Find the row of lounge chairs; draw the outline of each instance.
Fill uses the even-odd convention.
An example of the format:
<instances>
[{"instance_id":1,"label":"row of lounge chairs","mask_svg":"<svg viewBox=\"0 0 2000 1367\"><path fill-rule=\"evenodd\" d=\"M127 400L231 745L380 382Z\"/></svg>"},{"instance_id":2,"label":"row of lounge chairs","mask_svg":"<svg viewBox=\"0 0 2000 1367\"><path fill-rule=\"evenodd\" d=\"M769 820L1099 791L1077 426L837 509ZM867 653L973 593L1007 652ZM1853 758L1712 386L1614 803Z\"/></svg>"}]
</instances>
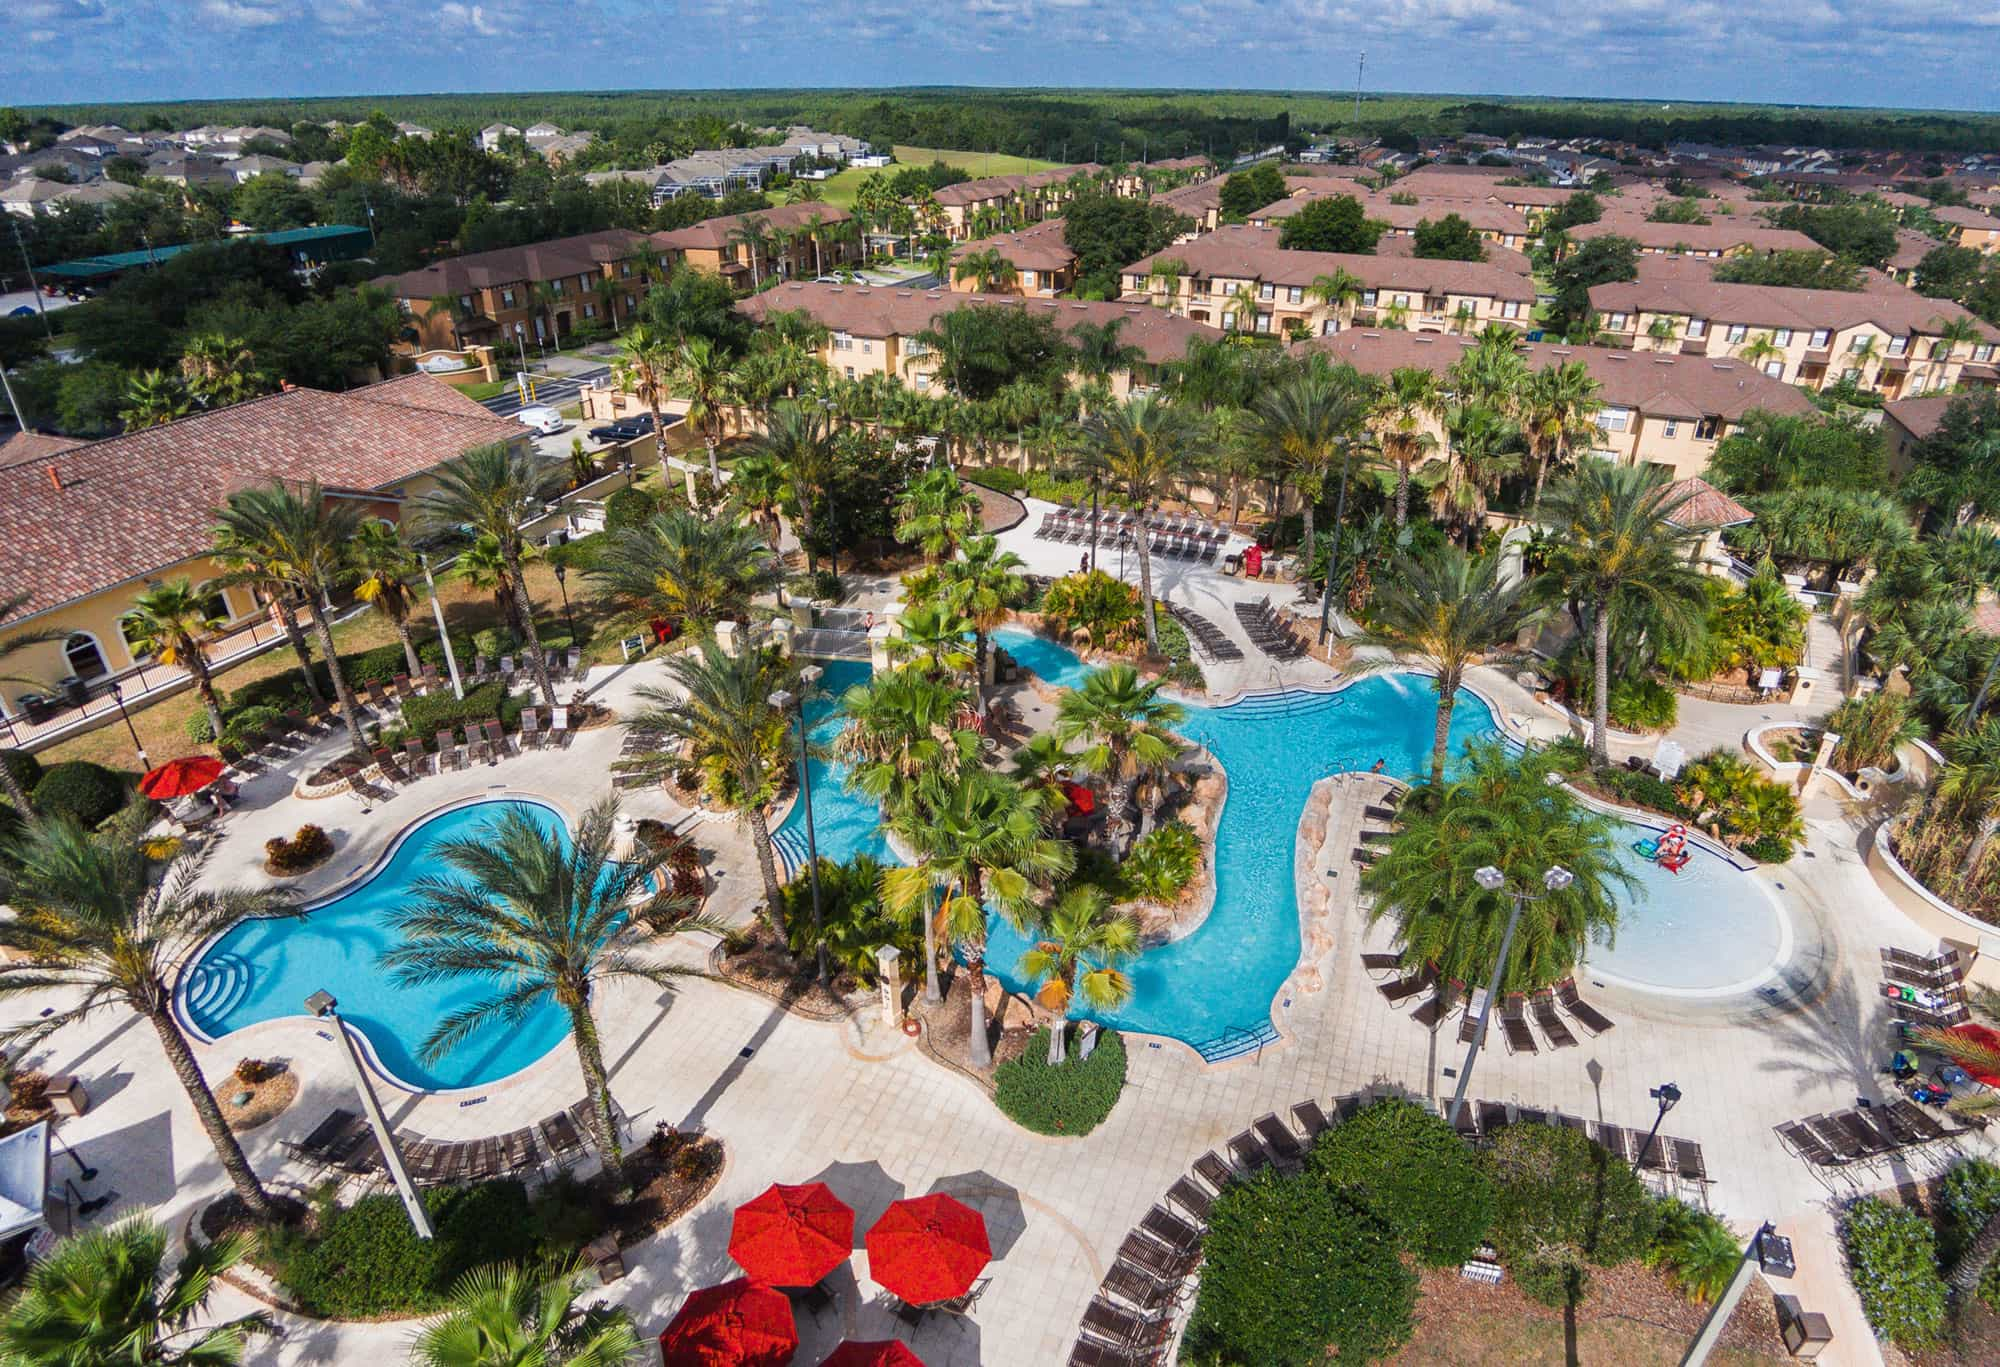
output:
<instances>
[{"instance_id":1,"label":"row of lounge chairs","mask_svg":"<svg viewBox=\"0 0 2000 1367\"><path fill-rule=\"evenodd\" d=\"M1236 642L1206 617L1180 606L1168 604L1169 615L1184 627L1196 650L1212 662L1232 662L1244 659L1243 652Z\"/></svg>"},{"instance_id":2,"label":"row of lounge chairs","mask_svg":"<svg viewBox=\"0 0 2000 1367\"><path fill-rule=\"evenodd\" d=\"M1942 1029L1966 1023L1970 1018L1963 981L1965 966L1957 950L1948 947L1935 954L1922 954L1893 947L1883 947L1880 952L1884 977L1883 993L1892 1003L1895 1017L1909 1025Z\"/></svg>"},{"instance_id":3,"label":"row of lounge chairs","mask_svg":"<svg viewBox=\"0 0 2000 1367\"><path fill-rule=\"evenodd\" d=\"M1901 1162L1911 1151L1966 1133L1963 1127L1945 1126L1908 1099L1899 1099L1885 1105L1849 1108L1829 1115L1821 1114L1781 1124L1773 1129L1788 1150L1817 1170L1834 1170L1856 1165L1864 1167L1893 1158Z\"/></svg>"},{"instance_id":4,"label":"row of lounge chairs","mask_svg":"<svg viewBox=\"0 0 2000 1367\"><path fill-rule=\"evenodd\" d=\"M671 739L662 731L629 727L622 740L619 761L613 764L611 780L614 789L630 789L648 786L656 782L658 777L653 765L649 761L672 744Z\"/></svg>"},{"instance_id":5,"label":"row of lounge chairs","mask_svg":"<svg viewBox=\"0 0 2000 1367\"><path fill-rule=\"evenodd\" d=\"M1267 597L1256 603L1237 603L1233 605L1234 612L1255 647L1268 657L1281 661L1293 661L1303 658L1309 653L1307 644L1290 625L1278 616Z\"/></svg>"},{"instance_id":6,"label":"row of lounge chairs","mask_svg":"<svg viewBox=\"0 0 2000 1367\"><path fill-rule=\"evenodd\" d=\"M1649 1144L1646 1131L1603 1122L1594 1122L1558 1111L1514 1105L1494 1100L1467 1100L1454 1127L1469 1144L1491 1142L1501 1130L1515 1124L1547 1124L1572 1129L1592 1139L1617 1160L1667 1184L1686 1184L1705 1201L1707 1188L1712 1182L1702 1147L1697 1141L1662 1134L1653 1136Z\"/></svg>"},{"instance_id":7,"label":"row of lounge chairs","mask_svg":"<svg viewBox=\"0 0 2000 1367\"><path fill-rule=\"evenodd\" d=\"M1149 519L1116 510L1103 510L1096 516L1095 536L1099 546L1136 545L1144 538L1150 538L1149 550L1155 555L1207 564L1214 564L1229 536L1226 531L1191 517L1155 516ZM1045 515L1032 535L1061 544L1082 545L1092 541L1093 523L1091 512L1063 506Z\"/></svg>"},{"instance_id":8,"label":"row of lounge chairs","mask_svg":"<svg viewBox=\"0 0 2000 1367\"><path fill-rule=\"evenodd\" d=\"M397 1131L396 1139L412 1181L421 1186L484 1181L507 1176L540 1176L551 1165L567 1169L587 1153L595 1114L594 1104L586 1098L529 1126L497 1136L461 1141L431 1140L413 1131ZM380 1145L365 1117L351 1110L335 1109L303 1140L283 1145L289 1155L316 1173L380 1181L386 1174Z\"/></svg>"},{"instance_id":9,"label":"row of lounge chairs","mask_svg":"<svg viewBox=\"0 0 2000 1367\"><path fill-rule=\"evenodd\" d=\"M1579 1043L1557 1005L1592 1037L1615 1027L1615 1022L1580 997L1572 979L1529 995L1510 994L1502 1001L1497 1018L1510 1053L1534 1054L1541 1050L1529 1020L1530 1013L1553 1049L1576 1047ZM1434 971L1426 967L1377 986L1390 1005L1398 1005L1429 990L1433 995L1412 1013L1413 1021L1433 1030L1455 1010L1462 1010L1457 1036L1459 1043L1471 1045L1476 1035L1485 989L1466 990L1463 984L1439 980ZM1399 972L1401 957L1393 953L1363 953L1365 972Z\"/></svg>"}]
</instances>

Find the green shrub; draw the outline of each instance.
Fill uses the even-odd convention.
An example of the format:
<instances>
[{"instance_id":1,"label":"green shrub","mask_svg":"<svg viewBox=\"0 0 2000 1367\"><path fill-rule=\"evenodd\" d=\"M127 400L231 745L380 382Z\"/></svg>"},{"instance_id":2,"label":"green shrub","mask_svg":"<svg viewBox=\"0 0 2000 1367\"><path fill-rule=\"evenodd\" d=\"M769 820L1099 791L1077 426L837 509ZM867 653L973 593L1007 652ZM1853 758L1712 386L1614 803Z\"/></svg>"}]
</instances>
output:
<instances>
[{"instance_id":1,"label":"green shrub","mask_svg":"<svg viewBox=\"0 0 2000 1367\"><path fill-rule=\"evenodd\" d=\"M1128 884L1142 896L1164 903L1173 903L1195 878L1201 866L1201 842L1193 829L1175 820L1160 826L1135 843L1123 867L1123 872Z\"/></svg>"},{"instance_id":2,"label":"green shrub","mask_svg":"<svg viewBox=\"0 0 2000 1367\"><path fill-rule=\"evenodd\" d=\"M1733 846L1759 844L1772 853L1781 841L1788 851L1804 841L1804 824L1797 796L1787 785L1768 779L1759 768L1735 752L1719 749L1689 764L1674 786L1685 809L1697 819L1717 825L1726 841Z\"/></svg>"},{"instance_id":3,"label":"green shrub","mask_svg":"<svg viewBox=\"0 0 2000 1367\"><path fill-rule=\"evenodd\" d=\"M490 661L497 661L500 656L518 653L520 641L509 626L482 628L472 638L475 655L483 655Z\"/></svg>"},{"instance_id":4,"label":"green shrub","mask_svg":"<svg viewBox=\"0 0 2000 1367\"><path fill-rule=\"evenodd\" d=\"M1343 1363L1387 1357L1410 1337L1418 1277L1400 1259L1395 1229L1354 1190L1332 1187L1315 1176L1281 1177L1267 1169L1249 1181L1229 1186L1211 1210L1198 1298L1183 1340L1184 1359L1274 1367L1324 1363L1332 1346Z\"/></svg>"},{"instance_id":5,"label":"green shrub","mask_svg":"<svg viewBox=\"0 0 2000 1367\"><path fill-rule=\"evenodd\" d=\"M44 768L35 756L17 749L0 750L0 765L4 765L12 774L21 790L32 795L44 773ZM7 791L0 788L0 806L7 803Z\"/></svg>"},{"instance_id":6,"label":"green shrub","mask_svg":"<svg viewBox=\"0 0 2000 1367\"><path fill-rule=\"evenodd\" d=\"M1673 1198L1664 1198L1658 1205L1658 1230L1644 1258L1648 1265L1664 1270L1677 1289L1696 1303L1711 1304L1724 1292L1742 1264L1742 1241L1716 1216Z\"/></svg>"},{"instance_id":7,"label":"green shrub","mask_svg":"<svg viewBox=\"0 0 2000 1367\"><path fill-rule=\"evenodd\" d=\"M1047 1061L1049 1039L1046 1026L1031 1036L1021 1057L1003 1064L996 1070L996 1105L1021 1126L1041 1134L1075 1136L1090 1132L1105 1119L1116 1104L1125 1081L1127 1058L1122 1038L1114 1031L1102 1030L1091 1058L1081 1060L1073 1049L1064 1063L1051 1067Z\"/></svg>"},{"instance_id":8,"label":"green shrub","mask_svg":"<svg viewBox=\"0 0 2000 1367\"><path fill-rule=\"evenodd\" d=\"M249 748L259 742L264 726L278 721L282 715L276 707L259 705L240 709L225 719L224 741L241 748Z\"/></svg>"},{"instance_id":9,"label":"green shrub","mask_svg":"<svg viewBox=\"0 0 2000 1367\"><path fill-rule=\"evenodd\" d=\"M965 470L961 472L965 480L1005 494L1013 494L1028 486L1028 476L1015 468L996 466Z\"/></svg>"},{"instance_id":10,"label":"green shrub","mask_svg":"<svg viewBox=\"0 0 2000 1367\"><path fill-rule=\"evenodd\" d=\"M1987 1221L2000 1207L2000 1167L1983 1159L1967 1159L1953 1168L1941 1183L1939 1203L1942 1217L1941 1252L1943 1267L1953 1267L1979 1234ZM1981 1299L2000 1310L2000 1260L1996 1260L1983 1275L1978 1292Z\"/></svg>"},{"instance_id":11,"label":"green shrub","mask_svg":"<svg viewBox=\"0 0 2000 1367\"><path fill-rule=\"evenodd\" d=\"M1593 781L1619 799L1629 804L1676 816L1688 815L1673 786L1651 773L1620 768L1605 768L1593 774Z\"/></svg>"},{"instance_id":12,"label":"green shrub","mask_svg":"<svg viewBox=\"0 0 2000 1367\"><path fill-rule=\"evenodd\" d=\"M1633 679L1622 678L1614 681L1611 688L1609 710L1612 725L1622 730L1635 731L1656 731L1671 727L1677 719L1677 695L1663 683L1649 677Z\"/></svg>"},{"instance_id":13,"label":"green shrub","mask_svg":"<svg viewBox=\"0 0 2000 1367\"><path fill-rule=\"evenodd\" d=\"M888 915L882 908L879 887L881 865L865 853L839 865L822 858L818 862L822 940L831 959L866 984L874 984L878 972L875 949L888 943L900 949L904 964L921 964L923 936L920 921ZM782 888L785 921L790 948L805 963L815 950L812 882L806 869L792 875Z\"/></svg>"},{"instance_id":14,"label":"green shrub","mask_svg":"<svg viewBox=\"0 0 2000 1367\"><path fill-rule=\"evenodd\" d=\"M1934 1230L1916 1211L1872 1197L1863 1197L1848 1207L1842 1226L1850 1276L1868 1319L1877 1332L1908 1351L1925 1348L1939 1342L1947 1314L1947 1288L1939 1272Z\"/></svg>"},{"instance_id":15,"label":"green shrub","mask_svg":"<svg viewBox=\"0 0 2000 1367\"><path fill-rule=\"evenodd\" d=\"M1787 862L1795 851L1791 842L1779 837L1761 837L1741 847L1741 852L1759 863L1777 864Z\"/></svg>"},{"instance_id":16,"label":"green shrub","mask_svg":"<svg viewBox=\"0 0 2000 1367\"><path fill-rule=\"evenodd\" d=\"M1143 622L1138 591L1100 569L1083 574L1073 574L1054 581L1043 596L1039 611L1053 632L1066 642L1078 628L1088 632L1090 642L1102 649L1132 649L1143 640Z\"/></svg>"},{"instance_id":17,"label":"green shrub","mask_svg":"<svg viewBox=\"0 0 2000 1367\"><path fill-rule=\"evenodd\" d=\"M614 532L639 526L651 518L657 510L657 503L637 486L627 486L612 493L605 501L605 528L607 532Z\"/></svg>"},{"instance_id":18,"label":"green shrub","mask_svg":"<svg viewBox=\"0 0 2000 1367\"><path fill-rule=\"evenodd\" d=\"M124 806L127 792L124 779L118 772L89 761L75 760L60 763L48 769L31 792L31 800L37 811L50 818L69 818L87 829L94 828Z\"/></svg>"},{"instance_id":19,"label":"green shrub","mask_svg":"<svg viewBox=\"0 0 2000 1367\"><path fill-rule=\"evenodd\" d=\"M1846 698L1827 716L1824 727L1840 736L1830 761L1836 770L1850 774L1864 767L1885 768L1893 762L1897 746L1923 737L1923 722L1914 714L1908 698L1882 690L1861 698Z\"/></svg>"},{"instance_id":20,"label":"green shrub","mask_svg":"<svg viewBox=\"0 0 2000 1367\"><path fill-rule=\"evenodd\" d=\"M267 841L265 845L268 866L274 873L287 874L304 870L324 860L333 853L333 843L325 831L317 825L305 824L290 838L275 837Z\"/></svg>"},{"instance_id":21,"label":"green shrub","mask_svg":"<svg viewBox=\"0 0 2000 1367\"><path fill-rule=\"evenodd\" d=\"M1442 1118L1407 1100L1385 1097L1320 1137L1309 1154L1308 1169L1333 1185L1355 1188L1395 1229L1402 1245L1423 1264L1440 1267L1461 1265L1478 1251L1493 1217L1494 1195L1491 1181L1468 1146Z\"/></svg>"},{"instance_id":22,"label":"green shrub","mask_svg":"<svg viewBox=\"0 0 2000 1367\"><path fill-rule=\"evenodd\" d=\"M1558 1307L1583 1295L1589 1266L1614 1267L1642 1255L1650 1245L1659 1219L1654 1202L1643 1184L1622 1161L1585 1136L1567 1128L1547 1125L1514 1125L1503 1129L1485 1159L1496 1197L1491 1239L1524 1292L1542 1303Z\"/></svg>"},{"instance_id":23,"label":"green shrub","mask_svg":"<svg viewBox=\"0 0 2000 1367\"><path fill-rule=\"evenodd\" d=\"M532 702L526 698L508 695L500 681L494 680L467 690L464 699L455 698L448 690L440 690L406 699L403 704L404 723L410 733L428 740L439 730L459 728L467 722L482 722L498 717L507 729L516 729L521 710Z\"/></svg>"}]
</instances>

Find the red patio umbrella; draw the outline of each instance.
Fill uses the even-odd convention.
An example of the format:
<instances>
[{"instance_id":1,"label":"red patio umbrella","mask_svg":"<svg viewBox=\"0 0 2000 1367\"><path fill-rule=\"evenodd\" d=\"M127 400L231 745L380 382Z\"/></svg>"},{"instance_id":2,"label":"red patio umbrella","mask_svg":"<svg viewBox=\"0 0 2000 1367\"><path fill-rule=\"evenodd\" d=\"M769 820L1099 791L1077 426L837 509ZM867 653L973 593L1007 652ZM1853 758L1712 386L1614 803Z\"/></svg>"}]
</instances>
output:
<instances>
[{"instance_id":1,"label":"red patio umbrella","mask_svg":"<svg viewBox=\"0 0 2000 1367\"><path fill-rule=\"evenodd\" d=\"M865 1236L871 1278L910 1304L924 1305L964 1295L992 1255L982 1215L944 1193L933 1194L900 1200L891 1205Z\"/></svg>"},{"instance_id":2,"label":"red patio umbrella","mask_svg":"<svg viewBox=\"0 0 2000 1367\"><path fill-rule=\"evenodd\" d=\"M855 1214L821 1182L801 1185L775 1184L734 1212L729 1254L753 1278L781 1287L810 1287L849 1259L853 1244Z\"/></svg>"},{"instance_id":3,"label":"red patio umbrella","mask_svg":"<svg viewBox=\"0 0 2000 1367\"><path fill-rule=\"evenodd\" d=\"M214 783L223 773L225 766L221 759L210 756L193 756L170 761L144 775L138 786L142 794L153 800L164 801L198 792Z\"/></svg>"},{"instance_id":4,"label":"red patio umbrella","mask_svg":"<svg viewBox=\"0 0 2000 1367\"><path fill-rule=\"evenodd\" d=\"M819 1367L924 1367L922 1360L902 1342L895 1340L879 1341L848 1341L843 1343L821 1363Z\"/></svg>"},{"instance_id":5,"label":"red patio umbrella","mask_svg":"<svg viewBox=\"0 0 2000 1367\"><path fill-rule=\"evenodd\" d=\"M1975 1022L1952 1027L1947 1033L1992 1050L2000 1051L2000 1032ZM1974 1079L1988 1086L2000 1087L2000 1074L1968 1065L1961 1062L1960 1066Z\"/></svg>"},{"instance_id":6,"label":"red patio umbrella","mask_svg":"<svg viewBox=\"0 0 2000 1367\"><path fill-rule=\"evenodd\" d=\"M790 1301L782 1293L745 1277L692 1293L659 1338L663 1367L783 1367L791 1361L799 1343Z\"/></svg>"}]
</instances>

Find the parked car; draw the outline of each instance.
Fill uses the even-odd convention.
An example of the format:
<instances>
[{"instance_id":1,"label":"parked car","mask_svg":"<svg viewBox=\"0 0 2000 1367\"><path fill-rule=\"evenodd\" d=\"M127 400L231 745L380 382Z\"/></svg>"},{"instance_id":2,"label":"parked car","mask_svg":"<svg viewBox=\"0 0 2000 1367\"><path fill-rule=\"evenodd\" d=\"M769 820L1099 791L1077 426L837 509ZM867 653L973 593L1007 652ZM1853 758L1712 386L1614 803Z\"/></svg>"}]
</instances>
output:
<instances>
[{"instance_id":1,"label":"parked car","mask_svg":"<svg viewBox=\"0 0 2000 1367\"><path fill-rule=\"evenodd\" d=\"M543 435L550 435L563 432L569 425L556 408L545 406L534 406L519 410L515 417L520 423Z\"/></svg>"},{"instance_id":2,"label":"parked car","mask_svg":"<svg viewBox=\"0 0 2000 1367\"><path fill-rule=\"evenodd\" d=\"M653 419L651 413L643 413L635 416L621 419L590 429L588 435L593 440L610 443L629 441L651 433L653 429Z\"/></svg>"}]
</instances>

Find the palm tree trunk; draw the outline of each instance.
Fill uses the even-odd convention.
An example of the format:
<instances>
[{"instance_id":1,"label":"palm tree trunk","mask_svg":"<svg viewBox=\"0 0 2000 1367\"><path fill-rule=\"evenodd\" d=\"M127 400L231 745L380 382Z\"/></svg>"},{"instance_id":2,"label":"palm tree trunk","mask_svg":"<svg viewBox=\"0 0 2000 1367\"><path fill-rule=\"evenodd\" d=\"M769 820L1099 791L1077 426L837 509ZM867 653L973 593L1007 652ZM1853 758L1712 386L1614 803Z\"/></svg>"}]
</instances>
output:
<instances>
[{"instance_id":1,"label":"palm tree trunk","mask_svg":"<svg viewBox=\"0 0 2000 1367\"><path fill-rule=\"evenodd\" d=\"M984 937L977 941L968 942L965 955L969 1019L968 1060L975 1068L984 1069L991 1065L992 1059L985 1006Z\"/></svg>"},{"instance_id":2,"label":"palm tree trunk","mask_svg":"<svg viewBox=\"0 0 2000 1367\"><path fill-rule=\"evenodd\" d=\"M597 1028L587 999L570 1008L573 1041L594 1112L591 1139L614 1189L622 1193L626 1188L622 1150L617 1133L613 1104Z\"/></svg>"},{"instance_id":3,"label":"palm tree trunk","mask_svg":"<svg viewBox=\"0 0 2000 1367\"><path fill-rule=\"evenodd\" d=\"M1535 485L1531 506L1531 517L1538 514L1539 508L1547 473L1551 463L1550 459L1542 458L1538 459ZM1562 453L1560 440L1553 454L1556 462L1560 461Z\"/></svg>"},{"instance_id":4,"label":"palm tree trunk","mask_svg":"<svg viewBox=\"0 0 2000 1367\"><path fill-rule=\"evenodd\" d=\"M1065 1060L1065 1051L1067 1020L1066 1013L1058 1011L1054 1016L1050 1024L1050 1037L1047 1061L1051 1066L1061 1065Z\"/></svg>"},{"instance_id":5,"label":"palm tree trunk","mask_svg":"<svg viewBox=\"0 0 2000 1367\"><path fill-rule=\"evenodd\" d=\"M1406 525L1408 510L1411 467L1409 460L1398 457L1398 473L1395 503L1395 526L1400 530Z\"/></svg>"},{"instance_id":6,"label":"palm tree trunk","mask_svg":"<svg viewBox=\"0 0 2000 1367\"><path fill-rule=\"evenodd\" d=\"M985 674L989 650L989 640L987 632L982 629L975 629L975 652L973 686L976 715L982 718L986 716Z\"/></svg>"},{"instance_id":7,"label":"palm tree trunk","mask_svg":"<svg viewBox=\"0 0 2000 1367\"><path fill-rule=\"evenodd\" d=\"M527 594L519 545L510 544L506 550L514 594L521 619L522 635L538 688L546 705L552 710L556 705L552 682L541 648L534 618L533 605Z\"/></svg>"},{"instance_id":8,"label":"palm tree trunk","mask_svg":"<svg viewBox=\"0 0 2000 1367\"><path fill-rule=\"evenodd\" d=\"M13 769L3 761L0 761L0 788L4 788L8 799L24 821L32 822L35 818L28 794L21 784Z\"/></svg>"},{"instance_id":9,"label":"palm tree trunk","mask_svg":"<svg viewBox=\"0 0 2000 1367\"><path fill-rule=\"evenodd\" d=\"M230 1130L186 1040L169 1009L164 1004L166 996L163 988L158 996L162 1004L144 1013L156 1031L170 1066L188 1096L222 1166L247 1212L254 1218L265 1223L276 1221L277 1214L234 1133Z\"/></svg>"},{"instance_id":10,"label":"palm tree trunk","mask_svg":"<svg viewBox=\"0 0 2000 1367\"><path fill-rule=\"evenodd\" d=\"M1309 575L1314 552L1316 545L1314 499L1308 497L1303 500L1303 565Z\"/></svg>"},{"instance_id":11,"label":"palm tree trunk","mask_svg":"<svg viewBox=\"0 0 2000 1367\"><path fill-rule=\"evenodd\" d=\"M1236 528L1240 517L1242 486L1241 477L1232 475L1229 480L1229 491L1230 513L1229 525L1232 531Z\"/></svg>"},{"instance_id":12,"label":"palm tree trunk","mask_svg":"<svg viewBox=\"0 0 2000 1367\"><path fill-rule=\"evenodd\" d=\"M1140 571L1142 604L1148 655L1157 657L1159 653L1153 594L1151 588L1150 557L1149 549L1150 533L1142 527L1138 543L1138 558Z\"/></svg>"},{"instance_id":13,"label":"palm tree trunk","mask_svg":"<svg viewBox=\"0 0 2000 1367\"><path fill-rule=\"evenodd\" d=\"M321 652L327 663L332 684L354 752L357 756L367 756L368 748L359 723L359 706L337 657L331 630L318 597L309 591L305 596L305 603Z\"/></svg>"},{"instance_id":14,"label":"palm tree trunk","mask_svg":"<svg viewBox=\"0 0 2000 1367\"><path fill-rule=\"evenodd\" d=\"M746 809L745 818L749 827L769 910L768 920L774 931L788 944L784 918L781 886L777 874L772 843L765 814L760 807L752 806Z\"/></svg>"},{"instance_id":15,"label":"palm tree trunk","mask_svg":"<svg viewBox=\"0 0 2000 1367\"><path fill-rule=\"evenodd\" d=\"M1609 624L1610 607L1608 598L1601 598L1596 605L1596 616L1593 626L1594 648L1594 682L1592 750L1598 765L1608 764Z\"/></svg>"},{"instance_id":16,"label":"palm tree trunk","mask_svg":"<svg viewBox=\"0 0 2000 1367\"><path fill-rule=\"evenodd\" d=\"M1962 1300L1975 1295L1986 1272L2000 1252L2000 1209L1986 1219L1978 1235L1954 1264L1947 1280L1956 1298Z\"/></svg>"},{"instance_id":17,"label":"palm tree trunk","mask_svg":"<svg viewBox=\"0 0 2000 1367\"><path fill-rule=\"evenodd\" d=\"M405 654L406 664L412 679L420 679L422 675L421 662L416 649L407 611L392 619Z\"/></svg>"},{"instance_id":18,"label":"palm tree trunk","mask_svg":"<svg viewBox=\"0 0 2000 1367\"><path fill-rule=\"evenodd\" d=\"M183 638L177 645L176 653L186 668L203 703L210 724L212 737L220 743L223 729L223 720L207 661L198 643L191 638Z\"/></svg>"},{"instance_id":19,"label":"palm tree trunk","mask_svg":"<svg viewBox=\"0 0 2000 1367\"><path fill-rule=\"evenodd\" d=\"M1988 817L1981 821L1977 834L1970 844L1959 871L1961 880L1969 880L1979 865L2000 823L2000 817Z\"/></svg>"},{"instance_id":20,"label":"palm tree trunk","mask_svg":"<svg viewBox=\"0 0 2000 1367\"><path fill-rule=\"evenodd\" d=\"M287 640L299 661L306 688L315 711L325 711L326 704L317 683L311 654L293 606L281 596L274 596L273 605Z\"/></svg>"},{"instance_id":21,"label":"palm tree trunk","mask_svg":"<svg viewBox=\"0 0 2000 1367\"><path fill-rule=\"evenodd\" d=\"M715 434L711 430L703 434L711 483L718 491L721 487L717 455L718 443Z\"/></svg>"},{"instance_id":22,"label":"palm tree trunk","mask_svg":"<svg viewBox=\"0 0 2000 1367\"><path fill-rule=\"evenodd\" d=\"M1442 785L1448 749L1450 728L1455 703L1456 681L1440 676L1438 681L1439 699L1436 716L1430 775L1433 785Z\"/></svg>"}]
</instances>

